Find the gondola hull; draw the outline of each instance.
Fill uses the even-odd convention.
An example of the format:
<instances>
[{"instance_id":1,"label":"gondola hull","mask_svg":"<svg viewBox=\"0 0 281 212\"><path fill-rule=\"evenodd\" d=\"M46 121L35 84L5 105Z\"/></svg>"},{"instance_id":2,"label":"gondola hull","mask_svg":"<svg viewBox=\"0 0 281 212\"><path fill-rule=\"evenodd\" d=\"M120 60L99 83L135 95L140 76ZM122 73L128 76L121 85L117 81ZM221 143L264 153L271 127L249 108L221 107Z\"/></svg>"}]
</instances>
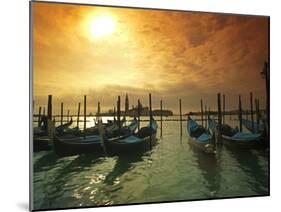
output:
<instances>
[{"instance_id":1,"label":"gondola hull","mask_svg":"<svg viewBox=\"0 0 281 212\"><path fill-rule=\"evenodd\" d=\"M157 139L156 138L156 133L144 138L137 142L129 143L123 143L117 140L115 141L109 141L105 142L106 148L107 151L111 154L128 153L132 153L138 151L145 151L149 149L156 144Z\"/></svg>"},{"instance_id":2,"label":"gondola hull","mask_svg":"<svg viewBox=\"0 0 281 212\"><path fill-rule=\"evenodd\" d=\"M204 152L209 154L213 154L215 153L215 149L213 135L212 135L204 128L189 117L187 122L187 126L188 138L189 143L198 149Z\"/></svg>"},{"instance_id":3,"label":"gondola hull","mask_svg":"<svg viewBox=\"0 0 281 212\"><path fill-rule=\"evenodd\" d=\"M47 151L52 149L52 143L51 139L47 136L37 136L33 138L33 150L34 152L43 151Z\"/></svg>"},{"instance_id":4,"label":"gondola hull","mask_svg":"<svg viewBox=\"0 0 281 212\"><path fill-rule=\"evenodd\" d=\"M198 149L206 153L210 154L214 154L215 152L215 147L212 140L210 139L209 141L205 142L200 142L194 138L189 136L189 140L188 138L189 143Z\"/></svg>"},{"instance_id":5,"label":"gondola hull","mask_svg":"<svg viewBox=\"0 0 281 212\"><path fill-rule=\"evenodd\" d=\"M260 123L259 125L255 122L252 123L251 121L244 119L242 119L242 123L244 127L248 130L253 133L257 133L257 132L262 134L263 132L264 134L264 128L265 130L263 123Z\"/></svg>"},{"instance_id":6,"label":"gondola hull","mask_svg":"<svg viewBox=\"0 0 281 212\"><path fill-rule=\"evenodd\" d=\"M260 141L257 137L257 139L250 140L236 139L235 138L223 135L222 136L222 140L223 144L229 147L236 148L243 148L247 149L248 148L253 149L251 148L256 148L260 147Z\"/></svg>"},{"instance_id":7,"label":"gondola hull","mask_svg":"<svg viewBox=\"0 0 281 212\"><path fill-rule=\"evenodd\" d=\"M259 148L261 145L261 134L251 133L239 132L239 131L232 128L228 125L224 125L226 127L221 129L229 129L227 130L222 130L221 135L222 144L229 147L234 148L242 148L246 149ZM214 132L218 135L218 124L213 120L209 119L209 125Z\"/></svg>"},{"instance_id":8,"label":"gondola hull","mask_svg":"<svg viewBox=\"0 0 281 212\"><path fill-rule=\"evenodd\" d=\"M33 143L33 150L34 152L43 151L52 150L53 146L53 139L49 137L49 136L45 134L46 135L39 135L41 136L35 135L34 134ZM61 133L56 132L55 135L61 138L65 137L66 136L74 134L78 132L78 128L77 130L73 129L64 129L66 130L59 132Z\"/></svg>"},{"instance_id":9,"label":"gondola hull","mask_svg":"<svg viewBox=\"0 0 281 212\"><path fill-rule=\"evenodd\" d=\"M139 151L144 151L150 149L155 145L157 140L156 138L157 128L157 124L155 120L154 120L147 126L142 128L136 133L123 138L118 139L108 140L105 143L107 151L113 154L127 153L127 154Z\"/></svg>"},{"instance_id":10,"label":"gondola hull","mask_svg":"<svg viewBox=\"0 0 281 212\"><path fill-rule=\"evenodd\" d=\"M91 153L98 152L102 151L102 145L100 141L100 137L98 136L88 136L85 138L81 137L72 139L61 139L57 137L54 138L54 149L55 153L61 156L67 156L80 154L85 153Z\"/></svg>"},{"instance_id":11,"label":"gondola hull","mask_svg":"<svg viewBox=\"0 0 281 212\"><path fill-rule=\"evenodd\" d=\"M61 138L55 136L54 141L54 150L58 155L63 156L76 155L84 153L94 153L107 151L104 149L105 145L108 141L108 140L112 140L113 141L117 139L124 138L132 134L133 131L137 128L138 122L134 121L126 128L122 128L121 131L121 135L119 136L117 132L115 132L117 128L114 126L110 126L110 128L107 128L107 133L111 135L110 136L109 138L103 135L104 139L103 138L104 143L102 143L101 136L99 135L89 135L85 134L85 136L80 135L80 136L73 135L71 136L66 136Z\"/></svg>"},{"instance_id":12,"label":"gondola hull","mask_svg":"<svg viewBox=\"0 0 281 212\"><path fill-rule=\"evenodd\" d=\"M34 152L43 151L52 150L53 146L53 141L49 136L46 128L42 127L36 127L34 128L33 129L33 150ZM55 128L55 135L62 136L76 132L78 129L77 130L69 128L69 127L72 123L72 118L70 121L66 123Z\"/></svg>"}]
</instances>

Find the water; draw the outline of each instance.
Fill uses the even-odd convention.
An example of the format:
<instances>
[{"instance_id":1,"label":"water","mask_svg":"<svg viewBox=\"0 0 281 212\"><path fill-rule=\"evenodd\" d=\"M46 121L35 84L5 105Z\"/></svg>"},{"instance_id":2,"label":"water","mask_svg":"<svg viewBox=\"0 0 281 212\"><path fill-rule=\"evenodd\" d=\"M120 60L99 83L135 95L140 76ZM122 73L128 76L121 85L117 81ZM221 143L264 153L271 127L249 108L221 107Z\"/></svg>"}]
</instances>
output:
<instances>
[{"instance_id":1,"label":"water","mask_svg":"<svg viewBox=\"0 0 281 212\"><path fill-rule=\"evenodd\" d=\"M136 203L172 201L229 197L263 195L268 195L269 190L268 173L268 154L263 150L234 151L223 147L218 151L217 156L211 156L196 150L189 144L186 129L186 122L183 123L183 136L180 138L179 122L175 121L163 122L163 136L160 140L160 129L157 133L158 143L152 150L145 153L127 156L104 157L95 155L83 155L59 158L53 151L45 151L34 153L34 209L57 208L125 204ZM227 119L228 123L234 126L237 122Z\"/></svg>"}]
</instances>

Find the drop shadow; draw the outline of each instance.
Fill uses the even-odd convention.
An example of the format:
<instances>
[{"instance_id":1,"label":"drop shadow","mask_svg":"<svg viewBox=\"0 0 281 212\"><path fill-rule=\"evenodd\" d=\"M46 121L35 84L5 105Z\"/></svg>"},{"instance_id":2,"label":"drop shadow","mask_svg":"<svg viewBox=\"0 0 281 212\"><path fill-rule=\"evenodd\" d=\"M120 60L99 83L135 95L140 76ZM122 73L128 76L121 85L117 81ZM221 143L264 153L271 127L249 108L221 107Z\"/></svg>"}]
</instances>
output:
<instances>
[{"instance_id":1,"label":"drop shadow","mask_svg":"<svg viewBox=\"0 0 281 212\"><path fill-rule=\"evenodd\" d=\"M29 204L25 202L20 202L16 204L18 208L24 211L29 211Z\"/></svg>"}]
</instances>

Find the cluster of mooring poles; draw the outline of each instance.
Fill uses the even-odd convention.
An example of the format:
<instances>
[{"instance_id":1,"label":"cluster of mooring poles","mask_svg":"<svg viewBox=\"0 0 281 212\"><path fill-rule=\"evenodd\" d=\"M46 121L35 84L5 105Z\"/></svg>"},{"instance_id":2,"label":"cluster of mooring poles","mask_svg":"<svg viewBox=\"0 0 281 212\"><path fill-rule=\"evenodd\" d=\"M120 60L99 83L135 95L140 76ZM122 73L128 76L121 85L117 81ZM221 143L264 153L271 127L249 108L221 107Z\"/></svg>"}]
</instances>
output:
<instances>
[{"instance_id":1,"label":"cluster of mooring poles","mask_svg":"<svg viewBox=\"0 0 281 212\"><path fill-rule=\"evenodd\" d=\"M225 124L225 115L233 115L233 112L226 112L225 109L225 96L223 93L223 110L221 110L221 93L217 93L217 115L218 121L217 134L218 132L217 138L217 142L221 144L221 134L220 130L222 126L222 124ZM254 116L255 114L256 118L256 131L259 132L260 128L260 119L261 115L260 108L260 103L259 99L255 99L255 111L253 108L253 94L254 93L250 92L250 118L252 129L255 129ZM238 111L239 131L243 133L243 126L242 122L243 118L243 114L246 114L246 118L248 121L248 115L249 111L247 110L243 111L242 106L242 99L240 93L238 96ZM203 124L203 119L202 122Z\"/></svg>"},{"instance_id":2,"label":"cluster of mooring poles","mask_svg":"<svg viewBox=\"0 0 281 212\"><path fill-rule=\"evenodd\" d=\"M53 101L52 95L48 95L47 119L47 127L49 132L53 131L55 119L56 116L52 114L53 103L52 99ZM118 96L117 101L117 112L114 105L114 113L113 115L116 122L117 120L119 135L122 127L121 118L121 98L122 97ZM85 133L87 126L87 97L88 96L84 95L83 114L84 118L83 123L83 127ZM43 113L42 112L42 108L40 105L39 108L37 120L39 128L40 127L42 119L42 117L46 115L45 112L45 107L43 107ZM150 119L149 120L151 124L152 122L153 117L152 108L152 104L151 93L149 93L149 115ZM64 104L65 103L61 102L60 107L60 124L63 125L64 123ZM138 127L139 130L140 128L140 124L141 118L140 120L141 112L141 104L139 99L138 98L137 117L139 122ZM82 103L78 102L78 107L76 124L79 129L80 118L81 112L81 104ZM162 136L162 100L160 102L160 109L161 107L160 116L160 135ZM97 117L99 117L101 109L100 102L98 102ZM70 111L68 109L67 114L67 122L69 122L70 115ZM125 109L124 116L124 120L126 120L126 111ZM33 109L34 107L34 103L35 101L33 99Z\"/></svg>"},{"instance_id":3,"label":"cluster of mooring poles","mask_svg":"<svg viewBox=\"0 0 281 212\"><path fill-rule=\"evenodd\" d=\"M254 93L250 92L250 110L242 110L242 99L240 93L238 96L238 112L234 111L226 111L226 97L224 93L221 99L221 93L217 93L217 111L213 111L204 104L202 98L200 101L200 109L201 123L203 127L207 128L208 122L208 118L211 113L217 116L218 123L217 138L218 143L222 142L221 141L221 130L222 125L226 123L225 115L229 115L231 120L233 115L238 114L239 127L239 131L242 132L243 131L242 116L246 114L246 119L248 120L250 114L251 127L259 133L262 123L267 137L268 133L269 125L269 95L268 97L269 89L269 64L265 62L263 70L261 73L265 79L266 95L266 110L265 108L266 117L261 115L260 106L260 102L258 98L253 99L253 94ZM38 116L36 121L38 122L38 127L40 127L44 118L47 124L48 133L52 135L54 130L55 124L55 117L52 112L52 95L48 95L47 114L46 116L45 111L45 107L39 106ZM114 121L117 121L119 134L121 130L121 98L119 95L117 99L117 104L113 111ZM83 106L84 108L84 113L83 128L85 133L87 126L87 97L88 96L84 95L84 102ZM142 110L140 99L137 99L137 109L133 111L135 111L135 118L139 120L138 129L140 129L140 118ZM180 136L184 135L183 134L182 125L183 120L182 113L182 99L179 99L179 119L177 119L180 123ZM162 126L163 118L163 102L161 98L160 103L160 137L162 137L163 125ZM153 117L152 104L152 100L151 93L149 93L149 120L151 125ZM60 107L60 124L63 125L64 123L64 104L65 103L61 102ZM124 119L125 121L128 114L128 96L126 95L125 109L124 114ZM79 101L78 105L77 118L77 126L79 129L80 117L80 112L81 104ZM98 102L97 116L100 117L101 113L101 109L100 102ZM71 121L70 120L70 112L71 111L67 110L67 122ZM256 123L255 125L254 114L255 115ZM34 100L33 99L33 110L34 108ZM222 104L220 103L222 98ZM165 121L169 121L167 118ZM72 115L71 118L72 121Z\"/></svg>"},{"instance_id":4,"label":"cluster of mooring poles","mask_svg":"<svg viewBox=\"0 0 281 212\"><path fill-rule=\"evenodd\" d=\"M222 106L221 103L221 95L219 92L217 95L217 108L218 128L220 128L222 124L225 124L225 114L234 115L230 112L226 112L225 94L222 95ZM260 124L260 114L259 99L254 99L255 105L255 112L253 106L253 95L250 91L250 118L252 124L252 128L254 128L254 113L256 116L257 130L259 130ZM210 107L207 110L207 105L203 105L203 101L201 98L200 103L201 112L200 110L201 121L201 125L207 127L207 123L208 117L211 114ZM118 96L117 101L117 112L114 105L113 118L117 121L119 133L121 129L121 98L122 97ZM55 117L52 113L52 95L49 95L48 98L47 117L49 130L53 127L50 123ZM243 110L242 109L242 102L241 95L239 95L238 102L238 111L239 129L242 133L243 130L242 121ZM84 95L83 114L83 128L85 132L87 125L87 97L88 96ZM183 133L182 127L183 127L182 121L183 123L182 104L182 99L179 99L179 112L180 132L181 137ZM160 100L160 137L162 137L163 125L163 100ZM38 126L40 126L41 122L42 116L45 116L45 107L43 107L43 113L42 112L42 108L40 105L37 118ZM64 104L65 103L61 102L60 109L60 124L63 125L64 123ZM152 104L151 95L149 92L149 121L153 120ZM138 99L137 110L136 116L140 123L141 110L141 106L140 99ZM79 101L78 106L76 125L79 129L81 104ZM98 103L97 116L99 116L101 108L99 101ZM67 122L69 122L70 116L69 110L67 110ZM249 114L248 109L243 113ZM124 116L124 120L127 115L125 111ZM220 132L218 132L218 138L220 138ZM138 129L140 129L140 124L138 124ZM247 118L248 120L248 114Z\"/></svg>"},{"instance_id":5,"label":"cluster of mooring poles","mask_svg":"<svg viewBox=\"0 0 281 212\"><path fill-rule=\"evenodd\" d=\"M238 95L238 111L239 131L243 132L242 117L244 113L247 120L250 114L250 119L253 130L255 128L254 119L254 114L256 117L256 127L259 132L261 125L260 103L259 99L253 99L253 94L254 93L250 92L250 110L242 110L242 100L241 95ZM226 98L225 94L217 93L217 112L214 113L217 115L218 125L218 129L226 122L225 115L235 115L236 112L226 111ZM44 116L48 117L47 118L48 130L50 133L52 129L53 131L55 117L52 113L52 95L48 95L47 116L46 116L45 111L45 107L43 107L43 113L40 105L37 118L38 126L40 126L43 115ZM203 100L201 98L200 103L200 111L201 125L207 128L208 122L208 117L211 113L210 107L208 108L203 104ZM114 106L113 114L114 120L116 120L118 125L119 135L121 130L122 125L121 120L121 98L122 97L118 96L117 100L116 111ZM84 95L83 114L83 128L85 133L87 126L87 97L88 96ZM183 134L182 125L183 120L182 107L182 99L179 99L179 117L178 121L180 122L180 136L184 135ZM160 138L163 134L163 101L161 98L160 103ZM141 107L140 98L137 101L136 118L139 120L138 129L140 129L140 122L145 120L141 120ZM151 93L149 93L149 120L151 124L153 118ZM65 103L61 102L60 107L60 124L63 125L65 120L64 119L64 104ZM79 129L81 104L79 101L78 106L76 125ZM98 102L97 115L99 118L101 109L100 102ZM67 109L66 121L69 122L70 118L70 113ZM220 130L218 130L217 135L218 141L219 143L221 139ZM127 114L125 110L124 115L124 121ZM222 104L220 103L222 98ZM253 109L255 104L255 110Z\"/></svg>"}]
</instances>

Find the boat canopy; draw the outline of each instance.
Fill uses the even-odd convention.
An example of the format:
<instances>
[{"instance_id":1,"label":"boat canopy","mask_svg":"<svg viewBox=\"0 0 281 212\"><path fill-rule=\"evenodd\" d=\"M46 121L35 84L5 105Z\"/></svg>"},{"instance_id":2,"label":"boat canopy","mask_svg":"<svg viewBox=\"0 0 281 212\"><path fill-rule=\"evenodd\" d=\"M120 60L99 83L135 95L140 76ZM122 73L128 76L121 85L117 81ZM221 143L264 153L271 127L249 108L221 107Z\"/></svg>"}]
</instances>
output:
<instances>
[{"instance_id":1,"label":"boat canopy","mask_svg":"<svg viewBox=\"0 0 281 212\"><path fill-rule=\"evenodd\" d=\"M200 135L197 139L198 141L203 142L209 142L209 140L210 140L212 136L210 134L204 133Z\"/></svg>"},{"instance_id":2,"label":"boat canopy","mask_svg":"<svg viewBox=\"0 0 281 212\"><path fill-rule=\"evenodd\" d=\"M250 141L255 140L259 138L260 138L260 134L249 133L237 132L236 134L232 136L232 138L240 140L240 139L244 141L244 140L246 141Z\"/></svg>"}]
</instances>

